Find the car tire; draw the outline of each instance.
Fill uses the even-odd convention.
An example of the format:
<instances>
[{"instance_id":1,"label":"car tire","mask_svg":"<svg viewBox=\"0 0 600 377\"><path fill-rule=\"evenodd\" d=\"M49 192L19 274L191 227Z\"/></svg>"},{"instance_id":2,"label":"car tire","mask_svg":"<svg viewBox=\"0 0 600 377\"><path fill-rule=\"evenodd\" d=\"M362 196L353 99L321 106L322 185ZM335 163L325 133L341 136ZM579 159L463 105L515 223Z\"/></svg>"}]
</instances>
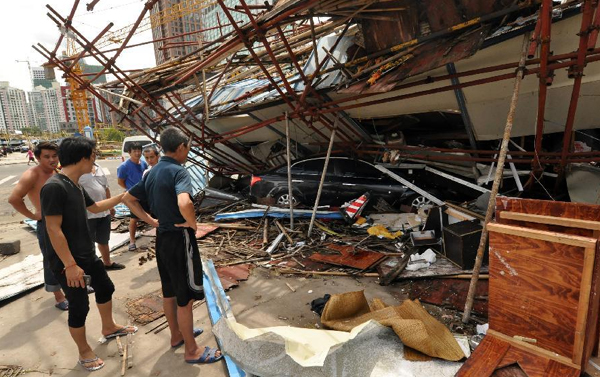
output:
<instances>
[{"instance_id":1,"label":"car tire","mask_svg":"<svg viewBox=\"0 0 600 377\"><path fill-rule=\"evenodd\" d=\"M282 192L274 196L276 206L285 207L289 207L289 193L287 192ZM296 196L292 195L292 199L294 204L294 207L298 206L299 202L299 198Z\"/></svg>"},{"instance_id":2,"label":"car tire","mask_svg":"<svg viewBox=\"0 0 600 377\"><path fill-rule=\"evenodd\" d=\"M405 201L405 204L410 205L412 209L413 208L419 209L423 207L431 207L436 205L434 202L424 196L419 194L416 194L411 196ZM436 192L431 192L431 195L438 197Z\"/></svg>"}]
</instances>

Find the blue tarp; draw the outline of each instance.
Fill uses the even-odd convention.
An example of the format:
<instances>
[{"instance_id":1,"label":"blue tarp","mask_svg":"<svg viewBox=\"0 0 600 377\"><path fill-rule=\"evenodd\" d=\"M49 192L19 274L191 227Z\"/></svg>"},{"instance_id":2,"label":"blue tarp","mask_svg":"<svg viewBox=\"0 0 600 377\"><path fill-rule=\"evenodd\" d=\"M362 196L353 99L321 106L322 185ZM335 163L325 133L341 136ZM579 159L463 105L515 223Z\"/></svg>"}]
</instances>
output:
<instances>
[{"instance_id":1,"label":"blue tarp","mask_svg":"<svg viewBox=\"0 0 600 377\"><path fill-rule=\"evenodd\" d=\"M211 323L214 325L222 318L223 314L218 304L219 301L226 303L228 306L228 301L216 271L212 260L209 260L203 263L203 284L206 302ZM225 355L224 357L229 375L231 377L243 377L247 374L238 366L234 362L229 356ZM215 285L214 287L210 284L209 274L211 275Z\"/></svg>"},{"instance_id":2,"label":"blue tarp","mask_svg":"<svg viewBox=\"0 0 600 377\"><path fill-rule=\"evenodd\" d=\"M217 221L231 219L256 218L262 218L265 214L265 209L252 209L242 211L216 214L215 219ZM316 218L321 219L343 219L343 215L337 211L317 211ZM266 216L274 218L290 218L289 210L285 209L275 209L271 208ZM294 218L311 218L312 214L312 210L294 210L293 212Z\"/></svg>"}]
</instances>

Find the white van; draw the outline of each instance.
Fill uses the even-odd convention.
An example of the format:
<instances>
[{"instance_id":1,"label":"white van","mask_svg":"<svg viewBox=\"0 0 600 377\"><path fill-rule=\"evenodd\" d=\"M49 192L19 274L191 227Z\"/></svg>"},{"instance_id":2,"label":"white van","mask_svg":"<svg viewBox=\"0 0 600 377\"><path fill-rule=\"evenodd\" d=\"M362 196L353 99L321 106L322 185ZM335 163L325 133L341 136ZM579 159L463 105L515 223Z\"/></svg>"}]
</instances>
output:
<instances>
[{"instance_id":1,"label":"white van","mask_svg":"<svg viewBox=\"0 0 600 377\"><path fill-rule=\"evenodd\" d=\"M126 161L129 157L129 150L132 144L138 144L143 147L145 145L153 143L151 139L146 136L130 136L132 137L127 137L123 140L122 149L122 161Z\"/></svg>"}]
</instances>

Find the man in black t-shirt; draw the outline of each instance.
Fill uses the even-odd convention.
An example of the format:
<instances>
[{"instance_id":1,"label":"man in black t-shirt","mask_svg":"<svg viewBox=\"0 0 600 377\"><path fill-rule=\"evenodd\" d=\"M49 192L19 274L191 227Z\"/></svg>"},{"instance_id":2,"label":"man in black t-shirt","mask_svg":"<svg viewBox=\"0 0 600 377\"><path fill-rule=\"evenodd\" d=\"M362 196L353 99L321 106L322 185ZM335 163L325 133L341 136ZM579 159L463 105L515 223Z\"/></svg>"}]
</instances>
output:
<instances>
[{"instance_id":1,"label":"man in black t-shirt","mask_svg":"<svg viewBox=\"0 0 600 377\"><path fill-rule=\"evenodd\" d=\"M80 177L84 174L91 172L95 157L95 141L82 137L73 137L62 140L58 153L59 159L62 166L62 172L51 177L42 188L41 195L42 220L45 224L46 232L43 238L47 251L50 266L65 293L69 303L69 312L68 319L69 331L78 348L79 354L78 363L90 372L104 367L104 362L96 356L86 340L85 323L89 308L89 302L84 275L92 277L90 284L95 290L96 301L102 321L102 333L107 339L136 332L138 328L117 325L112 318L112 295L115 287L107 274L103 263L97 256L87 225L87 214L86 209L93 213L105 211L113 207L121 201L123 194L95 203L78 183Z\"/></svg>"}]
</instances>

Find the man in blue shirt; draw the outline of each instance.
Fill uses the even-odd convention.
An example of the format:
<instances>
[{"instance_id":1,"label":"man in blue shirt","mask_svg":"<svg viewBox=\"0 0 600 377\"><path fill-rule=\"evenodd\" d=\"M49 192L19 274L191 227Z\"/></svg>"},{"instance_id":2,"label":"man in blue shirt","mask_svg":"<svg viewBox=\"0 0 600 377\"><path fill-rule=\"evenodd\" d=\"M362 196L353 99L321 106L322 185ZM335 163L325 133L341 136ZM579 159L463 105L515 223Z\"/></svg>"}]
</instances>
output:
<instances>
[{"instance_id":1,"label":"man in blue shirt","mask_svg":"<svg viewBox=\"0 0 600 377\"><path fill-rule=\"evenodd\" d=\"M195 234L197 227L195 212L191 196L192 192L191 178L186 170L181 165L185 163L190 149L191 140L179 129L171 127L161 133L160 140L165 156L161 157L158 164L154 166L142 181L125 194L123 201L140 219L158 227L156 241L156 250L157 262L163 293L163 308L171 333L171 347L185 346L184 360L188 363L210 363L220 360L222 356L219 350L209 347L199 348L194 338L201 333L201 329L193 329L192 303L205 297L202 285L202 267ZM144 211L139 201L148 202L151 211L158 218L158 222Z\"/></svg>"},{"instance_id":2,"label":"man in blue shirt","mask_svg":"<svg viewBox=\"0 0 600 377\"><path fill-rule=\"evenodd\" d=\"M142 152L142 148L141 144L136 144L132 144L128 153L130 154L130 158L119 166L117 170L118 184L125 189L128 190L141 181L144 172L148 166L146 162L141 160ZM130 237L129 252L137 249L135 242L135 233L137 229L137 217L132 213L129 225L129 233Z\"/></svg>"}]
</instances>

